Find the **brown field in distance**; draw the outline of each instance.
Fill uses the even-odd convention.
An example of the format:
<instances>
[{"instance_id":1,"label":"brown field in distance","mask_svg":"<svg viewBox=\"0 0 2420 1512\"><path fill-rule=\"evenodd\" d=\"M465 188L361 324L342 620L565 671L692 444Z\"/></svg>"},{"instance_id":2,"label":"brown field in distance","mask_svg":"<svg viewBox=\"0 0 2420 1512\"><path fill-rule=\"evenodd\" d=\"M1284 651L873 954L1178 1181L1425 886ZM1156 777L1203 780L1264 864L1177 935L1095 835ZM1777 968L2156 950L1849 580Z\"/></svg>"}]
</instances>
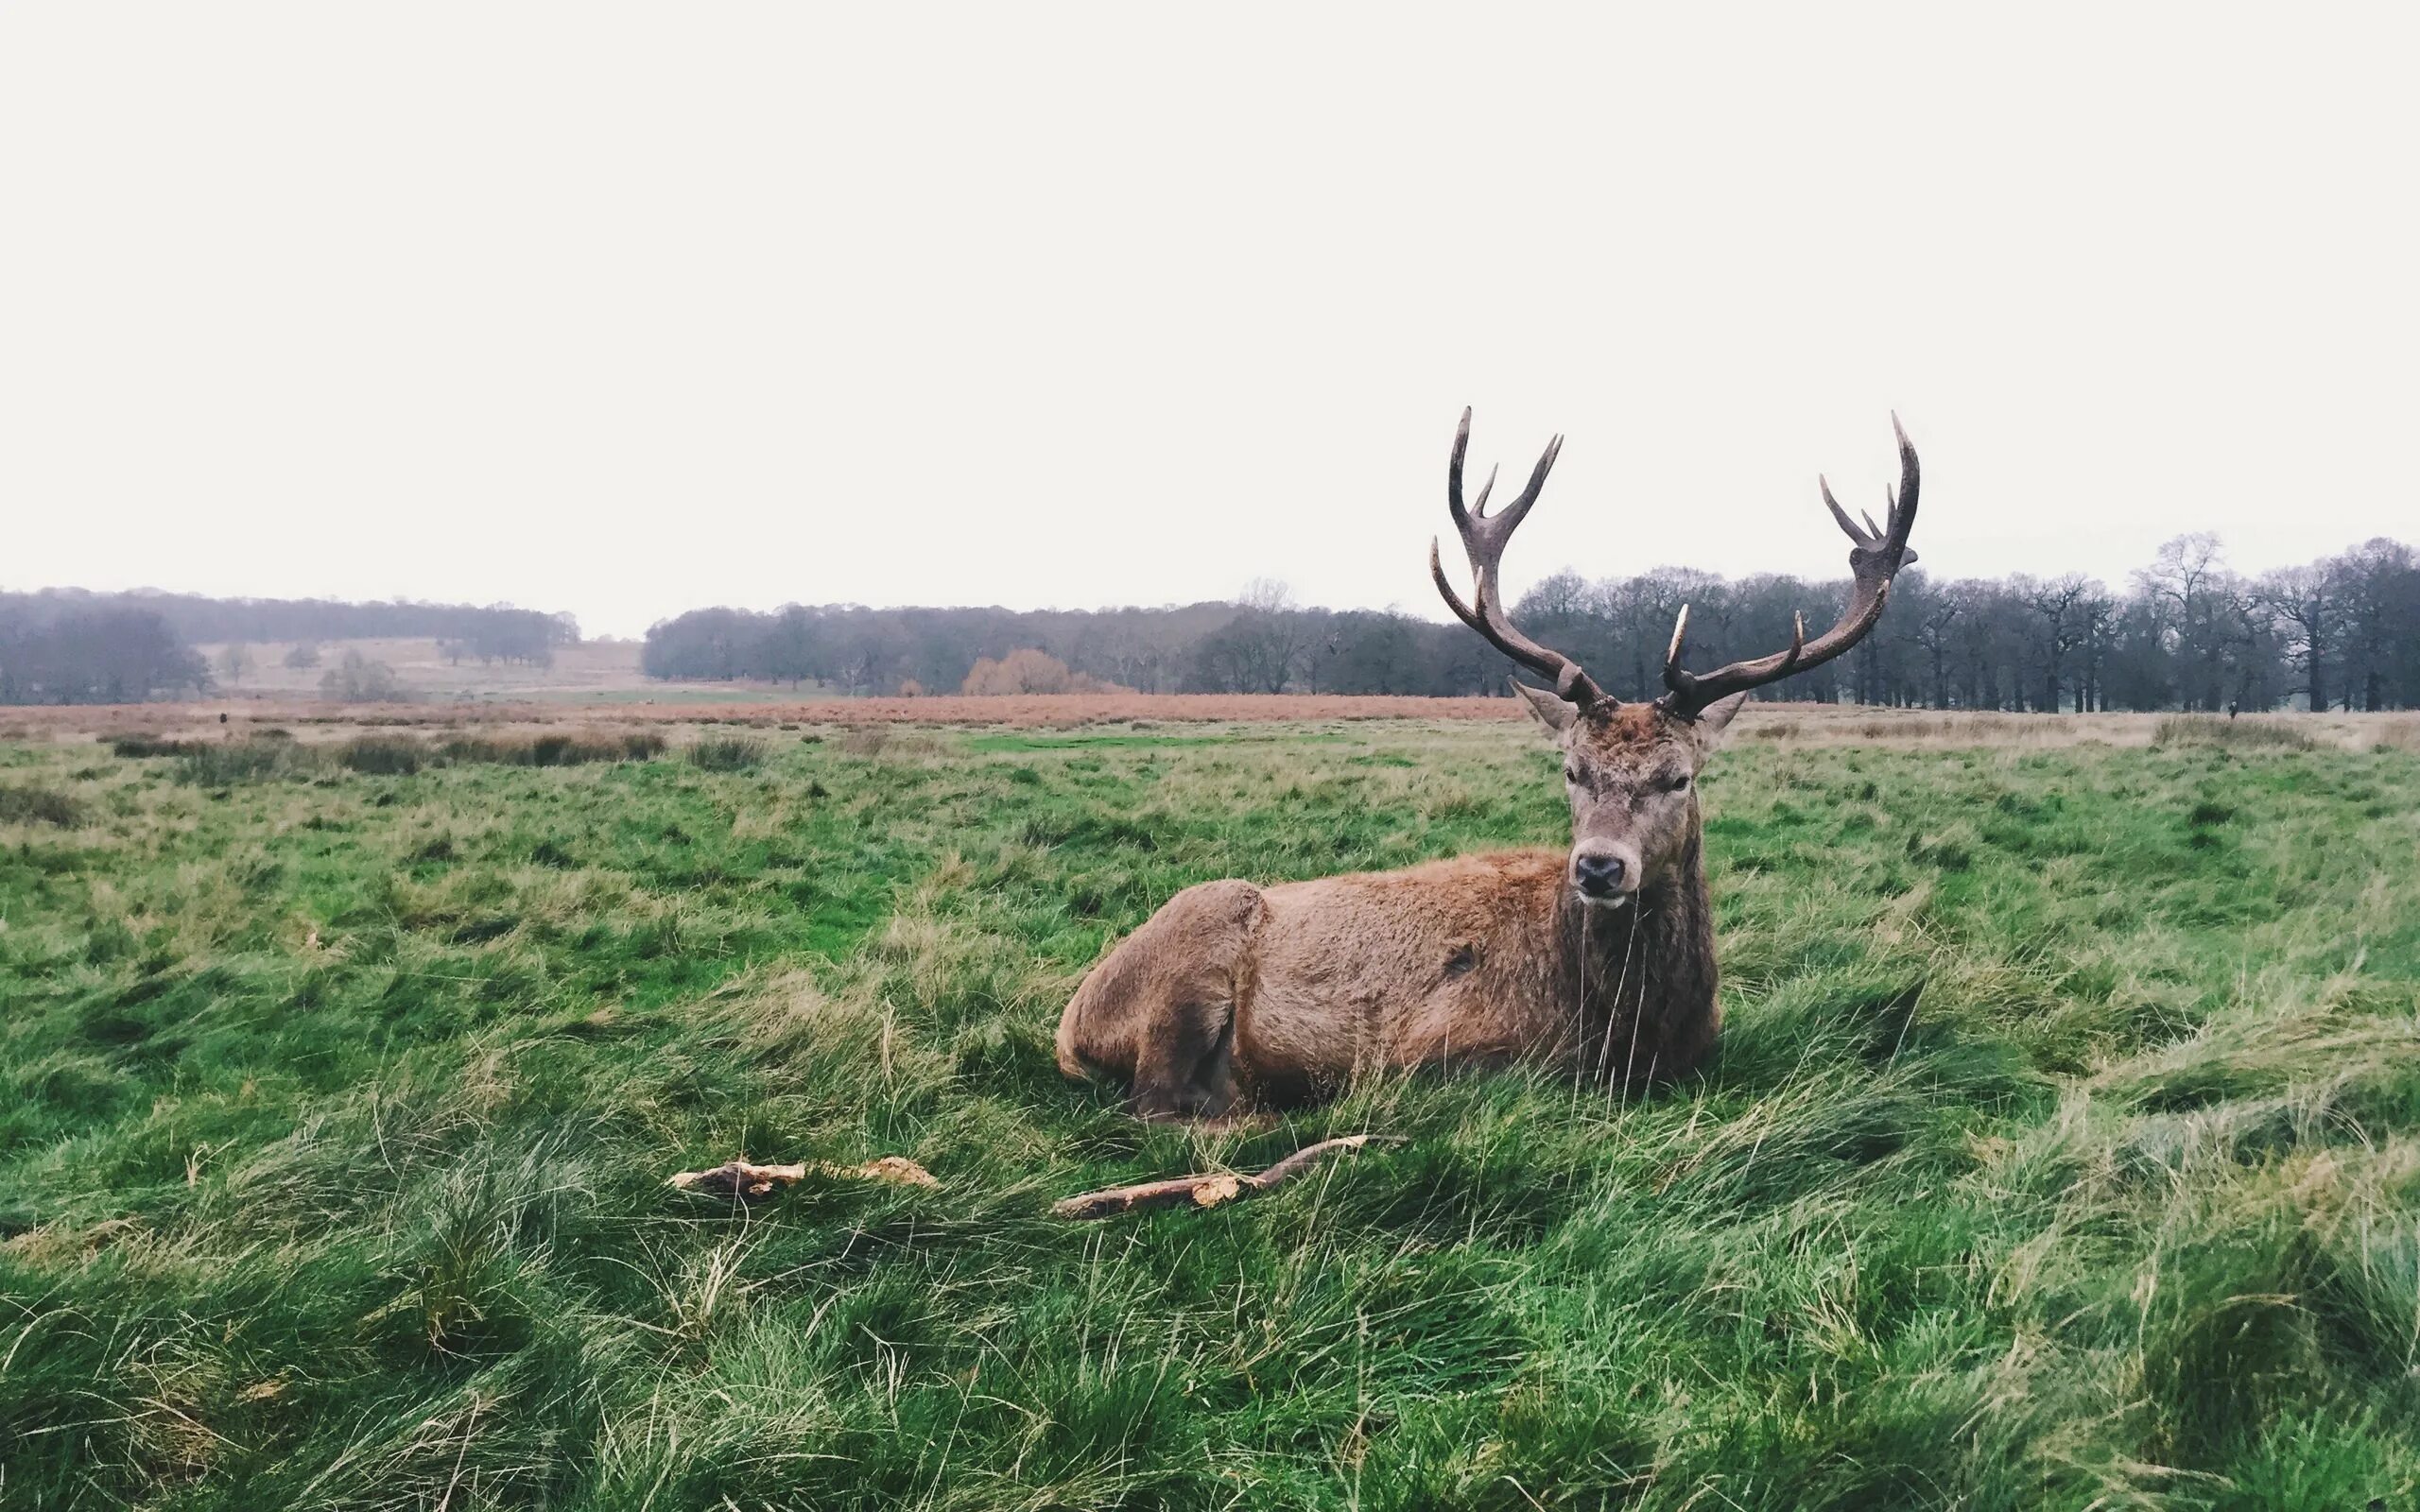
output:
<instances>
[{"instance_id":1,"label":"brown field in distance","mask_svg":"<svg viewBox=\"0 0 2420 1512\"><path fill-rule=\"evenodd\" d=\"M637 640L594 640L558 649L550 667L446 661L433 638L321 642L320 667L286 668L287 643L251 644L254 666L240 684L192 703L70 708L0 708L0 738L44 739L146 732L190 738L222 729L231 734L275 726L308 740L348 738L365 728L614 729L724 725L770 729L898 725L1015 728L1070 728L1141 723L1317 723L1378 719L1518 721L1527 715L1512 697L1099 694L994 696L845 697L820 688L756 682L652 681L641 674ZM2061 747L2090 744L2148 747L2170 713L2031 714L1776 702L1751 704L1732 738L1803 743ZM2245 714L2237 723L2240 742L2257 742L2260 729L2275 727L2279 741L2363 750L2379 745L2420 749L2420 714L2290 713ZM318 680L351 649L393 668L410 701L389 705L348 705L320 698ZM222 645L197 647L216 668Z\"/></svg>"},{"instance_id":2,"label":"brown field in distance","mask_svg":"<svg viewBox=\"0 0 2420 1512\"><path fill-rule=\"evenodd\" d=\"M670 685L645 696L592 704L496 696L372 705L342 705L294 692L253 690L195 702L109 706L16 707L0 710L0 739L51 742L149 733L175 738L238 738L272 727L311 742L346 738L370 729L527 730L567 728L607 730L714 726L794 730L910 725L974 728L1151 727L1166 724L1332 723L1374 720L1520 721L1527 715L1516 699L1340 696L1095 695L785 699L767 687L747 690L754 696L698 698L698 688ZM2261 713L2238 718L2147 713L2024 714L1773 702L1750 706L1734 728L1733 741L2050 748L2088 744L2147 747L2168 724L2168 738L2189 738L2229 725L2228 743L2420 749L2420 713Z\"/></svg>"}]
</instances>

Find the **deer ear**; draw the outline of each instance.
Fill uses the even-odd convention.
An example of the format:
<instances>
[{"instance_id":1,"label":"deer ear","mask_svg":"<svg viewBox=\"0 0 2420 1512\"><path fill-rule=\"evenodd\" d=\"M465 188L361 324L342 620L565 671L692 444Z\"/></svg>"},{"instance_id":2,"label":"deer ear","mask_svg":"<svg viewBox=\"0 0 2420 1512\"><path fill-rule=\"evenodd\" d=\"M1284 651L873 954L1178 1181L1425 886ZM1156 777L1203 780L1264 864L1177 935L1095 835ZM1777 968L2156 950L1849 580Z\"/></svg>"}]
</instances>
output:
<instances>
[{"instance_id":1,"label":"deer ear","mask_svg":"<svg viewBox=\"0 0 2420 1512\"><path fill-rule=\"evenodd\" d=\"M1744 691L1717 700L1700 713L1696 721L1703 751L1710 752L1720 745L1727 727L1748 697L1748 692Z\"/></svg>"},{"instance_id":2,"label":"deer ear","mask_svg":"<svg viewBox=\"0 0 2420 1512\"><path fill-rule=\"evenodd\" d=\"M1579 716L1579 708L1553 693L1534 688L1516 679L1512 679L1512 686L1528 703L1531 713L1540 722L1558 734L1567 731Z\"/></svg>"}]
</instances>

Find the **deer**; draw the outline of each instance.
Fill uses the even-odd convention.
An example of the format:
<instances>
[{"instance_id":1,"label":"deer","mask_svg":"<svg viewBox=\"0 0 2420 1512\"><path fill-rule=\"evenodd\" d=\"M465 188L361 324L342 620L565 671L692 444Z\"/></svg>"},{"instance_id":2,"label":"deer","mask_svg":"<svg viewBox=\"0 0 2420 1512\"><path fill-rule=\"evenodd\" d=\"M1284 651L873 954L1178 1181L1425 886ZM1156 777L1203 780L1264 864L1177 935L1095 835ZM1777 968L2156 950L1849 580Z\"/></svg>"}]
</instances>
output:
<instances>
[{"instance_id":1,"label":"deer","mask_svg":"<svg viewBox=\"0 0 2420 1512\"><path fill-rule=\"evenodd\" d=\"M1682 605L1663 661L1661 696L1633 702L1609 696L1577 662L1521 632L1505 609L1498 568L1506 544L1534 506L1563 445L1552 438L1518 496L1490 515L1495 472L1467 507L1462 489L1472 414L1465 408L1449 455L1446 502L1475 584L1469 604L1456 593L1432 538L1429 573L1454 617L1548 686L1512 685L1559 749L1571 818L1570 845L1455 856L1400 869L1260 885L1239 878L1202 883L1177 893L1093 966L1067 1003L1055 1035L1062 1073L1124 1083L1128 1111L1146 1121L1211 1124L1318 1103L1372 1072L1545 1065L1608 1089L1645 1090L1694 1073L1715 1050L1722 1027L1697 778L1750 693L1845 655L1875 629L1899 569L1917 558L1908 544L1920 493L1919 459L1893 415L1902 477L1882 524L1852 518L1819 477L1821 498L1851 542L1852 588L1837 624L1810 641L1801 612L1787 648L1697 674L1683 666L1689 609Z\"/></svg>"}]
</instances>

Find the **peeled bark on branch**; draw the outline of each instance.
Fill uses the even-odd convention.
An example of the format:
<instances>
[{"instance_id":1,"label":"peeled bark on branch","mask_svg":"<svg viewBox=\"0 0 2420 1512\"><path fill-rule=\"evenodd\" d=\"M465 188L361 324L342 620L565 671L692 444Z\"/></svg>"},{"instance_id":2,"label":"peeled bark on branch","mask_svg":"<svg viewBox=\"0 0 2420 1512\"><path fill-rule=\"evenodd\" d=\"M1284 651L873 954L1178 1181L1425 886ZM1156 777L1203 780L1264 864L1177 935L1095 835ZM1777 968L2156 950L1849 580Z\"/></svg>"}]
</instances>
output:
<instances>
[{"instance_id":1,"label":"peeled bark on branch","mask_svg":"<svg viewBox=\"0 0 2420 1512\"><path fill-rule=\"evenodd\" d=\"M854 1167L824 1161L759 1166L737 1159L714 1169L678 1173L667 1181L675 1188L755 1202L811 1175L831 1178L874 1180L911 1186L937 1187L941 1184L916 1161L888 1155Z\"/></svg>"},{"instance_id":2,"label":"peeled bark on branch","mask_svg":"<svg viewBox=\"0 0 2420 1512\"><path fill-rule=\"evenodd\" d=\"M1076 1221L1098 1220L1132 1211L1177 1206L1207 1209L1271 1189L1336 1154L1356 1151L1372 1143L1399 1143L1406 1141L1392 1137L1361 1134L1330 1139L1304 1147L1258 1174L1200 1173L1136 1185L1098 1191L1065 1198L1050 1208L1051 1217Z\"/></svg>"}]
</instances>

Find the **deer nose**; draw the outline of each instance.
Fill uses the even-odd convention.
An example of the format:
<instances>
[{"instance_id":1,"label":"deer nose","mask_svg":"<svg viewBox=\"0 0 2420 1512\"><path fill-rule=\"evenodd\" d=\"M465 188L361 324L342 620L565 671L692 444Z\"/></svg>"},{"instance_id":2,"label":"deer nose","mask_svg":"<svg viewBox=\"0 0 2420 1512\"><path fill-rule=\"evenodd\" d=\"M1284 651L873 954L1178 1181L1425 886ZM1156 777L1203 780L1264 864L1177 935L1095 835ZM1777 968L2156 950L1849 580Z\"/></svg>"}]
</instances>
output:
<instances>
[{"instance_id":1,"label":"deer nose","mask_svg":"<svg viewBox=\"0 0 2420 1512\"><path fill-rule=\"evenodd\" d=\"M1627 869L1625 860L1616 854L1582 853L1574 857L1572 865L1574 879L1582 893L1594 898L1611 897L1619 891Z\"/></svg>"}]
</instances>

